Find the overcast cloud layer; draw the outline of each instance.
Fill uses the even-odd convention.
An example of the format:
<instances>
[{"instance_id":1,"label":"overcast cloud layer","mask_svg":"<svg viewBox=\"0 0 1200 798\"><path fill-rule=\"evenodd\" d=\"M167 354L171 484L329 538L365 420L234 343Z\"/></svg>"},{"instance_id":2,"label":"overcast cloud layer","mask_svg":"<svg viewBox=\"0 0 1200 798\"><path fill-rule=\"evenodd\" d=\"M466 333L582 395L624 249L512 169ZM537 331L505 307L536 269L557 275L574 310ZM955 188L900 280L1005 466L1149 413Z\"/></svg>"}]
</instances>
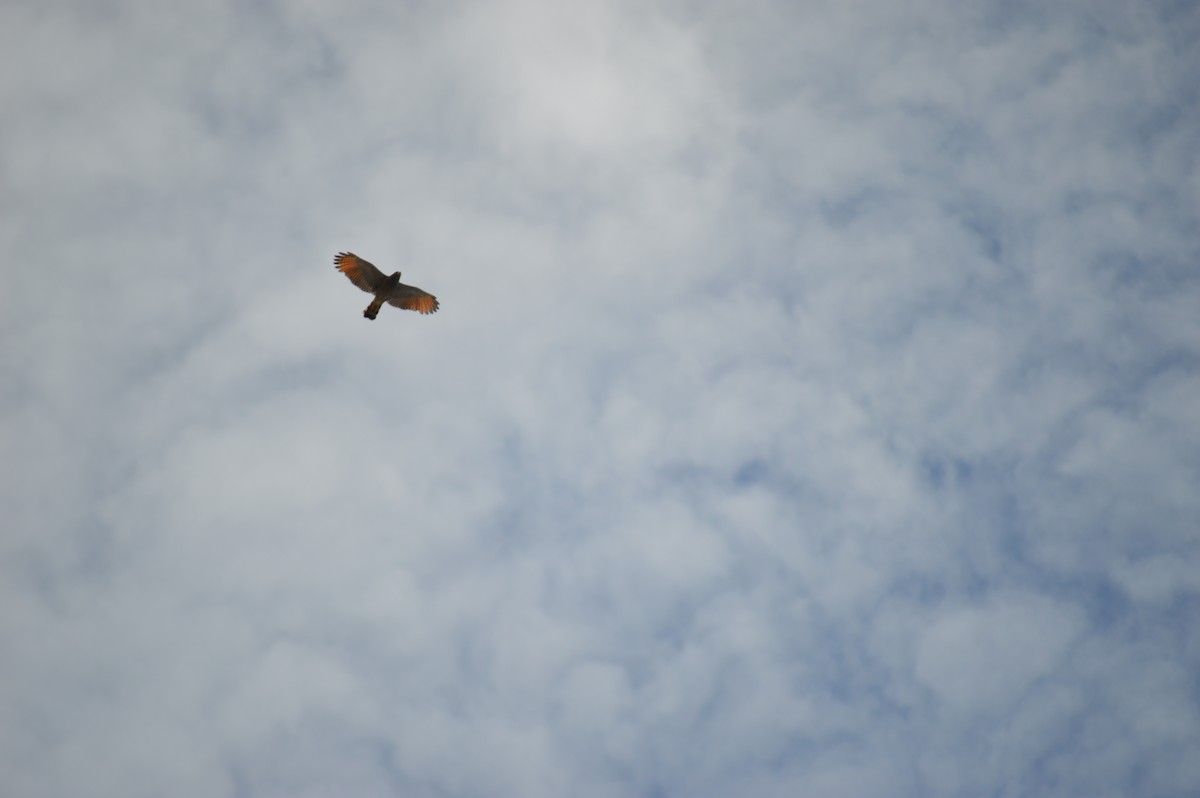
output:
<instances>
[{"instance_id":1,"label":"overcast cloud layer","mask_svg":"<svg viewBox=\"0 0 1200 798\"><path fill-rule=\"evenodd\" d=\"M0 270L0 793L25 798L356 796L1194 796L1200 793L1200 67L1200 5L1183 2L592 2L17 2L0 4ZM360 317L368 299L332 268L339 250L350 250L439 296L442 311L427 317L386 307L374 323Z\"/></svg>"}]
</instances>

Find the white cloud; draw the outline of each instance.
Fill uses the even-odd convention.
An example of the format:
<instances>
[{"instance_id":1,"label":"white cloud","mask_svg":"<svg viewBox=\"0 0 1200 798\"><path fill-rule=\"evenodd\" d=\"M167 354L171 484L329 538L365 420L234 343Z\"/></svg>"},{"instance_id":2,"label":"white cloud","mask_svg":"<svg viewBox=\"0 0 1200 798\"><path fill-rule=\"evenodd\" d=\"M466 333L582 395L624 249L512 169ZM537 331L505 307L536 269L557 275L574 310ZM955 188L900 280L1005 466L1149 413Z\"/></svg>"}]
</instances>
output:
<instances>
[{"instance_id":1,"label":"white cloud","mask_svg":"<svg viewBox=\"0 0 1200 798\"><path fill-rule=\"evenodd\" d=\"M1077 612L1053 602L1029 597L995 597L989 607L955 609L934 618L918 642L915 665L918 678L950 712L994 712L998 707L1006 710L1029 691L1036 681L1052 674L1060 665L1064 655L1082 630L1082 621Z\"/></svg>"},{"instance_id":2,"label":"white cloud","mask_svg":"<svg viewBox=\"0 0 1200 798\"><path fill-rule=\"evenodd\" d=\"M0 785L21 796L232 795L1192 795L1200 778L1190 755L1200 737L1195 645L1198 320L1194 66L1189 47L1200 18L1185 6L925 4L901 12L866 1L849 5L614 3L582 7L500 0L457 4L221 4L176 11L126 3L4 7L0 41L15 64L0 80L8 117L0 130L0 237L8 257L0 303L0 632L11 644L0 661ZM440 296L440 313L359 315L367 299L332 269L332 254L348 248Z\"/></svg>"}]
</instances>

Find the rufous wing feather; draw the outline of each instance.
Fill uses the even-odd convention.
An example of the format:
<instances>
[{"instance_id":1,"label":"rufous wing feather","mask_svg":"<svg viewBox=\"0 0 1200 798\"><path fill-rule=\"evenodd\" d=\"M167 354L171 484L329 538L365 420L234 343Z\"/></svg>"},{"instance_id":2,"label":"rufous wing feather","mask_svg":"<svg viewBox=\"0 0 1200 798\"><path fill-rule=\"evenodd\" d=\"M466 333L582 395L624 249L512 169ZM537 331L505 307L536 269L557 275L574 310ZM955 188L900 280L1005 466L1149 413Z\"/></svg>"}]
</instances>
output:
<instances>
[{"instance_id":1,"label":"rufous wing feather","mask_svg":"<svg viewBox=\"0 0 1200 798\"><path fill-rule=\"evenodd\" d=\"M440 306L436 297L416 287L403 284L398 284L389 294L387 301L394 306L405 309L417 311L423 314L430 314L436 312Z\"/></svg>"},{"instance_id":2,"label":"rufous wing feather","mask_svg":"<svg viewBox=\"0 0 1200 798\"><path fill-rule=\"evenodd\" d=\"M373 264L350 253L343 252L338 254L334 260L336 268L346 276L356 286L369 293L374 293L385 277Z\"/></svg>"}]
</instances>

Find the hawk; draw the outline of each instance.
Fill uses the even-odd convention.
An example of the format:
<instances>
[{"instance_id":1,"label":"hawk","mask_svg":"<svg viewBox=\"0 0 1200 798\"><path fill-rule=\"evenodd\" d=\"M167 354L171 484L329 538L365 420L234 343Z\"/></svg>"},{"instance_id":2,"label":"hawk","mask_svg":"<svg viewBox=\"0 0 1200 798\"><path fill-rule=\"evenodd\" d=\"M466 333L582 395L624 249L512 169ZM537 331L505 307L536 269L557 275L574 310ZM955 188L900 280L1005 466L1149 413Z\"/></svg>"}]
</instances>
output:
<instances>
[{"instance_id":1,"label":"hawk","mask_svg":"<svg viewBox=\"0 0 1200 798\"><path fill-rule=\"evenodd\" d=\"M361 290L374 294L374 299L363 312L365 318L374 320L385 301L400 308L418 311L423 314L435 313L439 308L439 303L436 297L416 287L400 283L401 272L397 271L387 277L371 263L351 253L338 253L334 260L336 268Z\"/></svg>"}]
</instances>

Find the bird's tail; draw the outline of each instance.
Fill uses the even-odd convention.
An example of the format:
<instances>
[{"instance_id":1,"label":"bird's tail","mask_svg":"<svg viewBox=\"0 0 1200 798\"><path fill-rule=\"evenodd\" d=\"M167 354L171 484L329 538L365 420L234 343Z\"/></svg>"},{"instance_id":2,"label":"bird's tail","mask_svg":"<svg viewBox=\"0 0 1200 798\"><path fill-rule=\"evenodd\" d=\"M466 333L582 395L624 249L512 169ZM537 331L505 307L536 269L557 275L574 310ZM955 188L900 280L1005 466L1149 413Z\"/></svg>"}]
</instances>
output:
<instances>
[{"instance_id":1,"label":"bird's tail","mask_svg":"<svg viewBox=\"0 0 1200 798\"><path fill-rule=\"evenodd\" d=\"M382 306L384 300L381 298L375 298L372 302L363 312L364 317L372 320L376 318L378 313Z\"/></svg>"}]
</instances>

